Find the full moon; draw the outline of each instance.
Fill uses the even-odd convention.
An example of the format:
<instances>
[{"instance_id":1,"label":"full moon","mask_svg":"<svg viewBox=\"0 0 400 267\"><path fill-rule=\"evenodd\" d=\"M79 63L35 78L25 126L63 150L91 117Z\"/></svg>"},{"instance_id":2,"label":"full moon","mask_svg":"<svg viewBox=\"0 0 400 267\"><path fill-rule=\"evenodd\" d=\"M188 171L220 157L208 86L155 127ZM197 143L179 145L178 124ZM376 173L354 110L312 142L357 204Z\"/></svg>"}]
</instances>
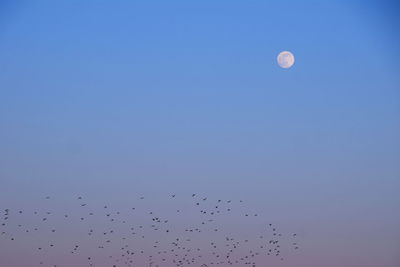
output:
<instances>
[{"instance_id":1,"label":"full moon","mask_svg":"<svg viewBox=\"0 0 400 267\"><path fill-rule=\"evenodd\" d=\"M279 66L286 69L292 67L293 63L294 65L295 60L294 56L291 52L287 51L284 51L280 52L277 58L277 63L278 61Z\"/></svg>"}]
</instances>

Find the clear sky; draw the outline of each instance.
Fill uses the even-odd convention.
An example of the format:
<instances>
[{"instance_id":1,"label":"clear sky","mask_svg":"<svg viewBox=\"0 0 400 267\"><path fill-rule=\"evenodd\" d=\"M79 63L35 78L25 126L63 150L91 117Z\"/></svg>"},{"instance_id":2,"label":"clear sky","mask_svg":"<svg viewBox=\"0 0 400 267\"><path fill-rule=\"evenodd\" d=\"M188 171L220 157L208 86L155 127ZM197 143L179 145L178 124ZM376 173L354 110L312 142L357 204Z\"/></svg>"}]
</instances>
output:
<instances>
[{"instance_id":1,"label":"clear sky","mask_svg":"<svg viewBox=\"0 0 400 267\"><path fill-rule=\"evenodd\" d=\"M154 198L171 193L199 192L212 197L240 197L287 229L298 232L304 246L301 251L279 266L333 266L394 267L400 264L400 74L399 6L393 1L216 1L0 1L0 202L13 207L30 205L46 194L62 199L81 194L97 200L104 199L124 203L134 194L150 195ZM297 60L291 69L282 69L277 65L276 57L282 50L290 50Z\"/></svg>"}]
</instances>

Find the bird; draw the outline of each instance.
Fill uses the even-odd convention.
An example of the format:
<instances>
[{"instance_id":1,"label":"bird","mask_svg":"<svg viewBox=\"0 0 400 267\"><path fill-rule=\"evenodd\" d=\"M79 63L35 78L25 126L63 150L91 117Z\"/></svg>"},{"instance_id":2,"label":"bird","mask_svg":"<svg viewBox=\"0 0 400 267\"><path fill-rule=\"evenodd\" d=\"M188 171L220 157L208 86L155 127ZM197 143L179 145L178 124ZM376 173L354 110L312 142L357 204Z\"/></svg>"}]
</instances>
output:
<instances>
[{"instance_id":1,"label":"bird","mask_svg":"<svg viewBox=\"0 0 400 267\"><path fill-rule=\"evenodd\" d=\"M54 203L53 208L45 207L36 207L34 211L7 208L0 212L1 228L0 242L12 242L20 246L23 253L28 252L30 244L37 253L31 253L37 260L36 264L43 266L60 266L62 262L55 262L51 254L64 252L71 257L63 260L73 262L84 256L88 265L93 266L102 261L109 266L140 266L147 265L155 267L183 266L263 266L268 257L275 257L279 260L285 260L283 250L298 250L300 246L296 234L285 235L274 225L261 223L261 214L247 210L242 213L234 206L244 201L216 199L204 196L193 201L189 201L198 195L193 193L186 196L179 196L176 201L163 200L160 209L151 209L143 195L139 197L140 203L129 203L128 209L129 213L122 206L104 205L95 206L80 202L74 204L76 209L68 211ZM237 232L232 232L229 222L237 220L244 214L246 218L238 226ZM287 237L296 238L294 243L289 239L290 246L283 247ZM78 196L78 200L88 200L88 196ZM175 205L186 203L192 203L179 208ZM37 240L37 242L22 242L27 239ZM170 198L175 198L177 194L169 194ZM28 219L24 216L34 216ZM196 217L194 211L199 212Z\"/></svg>"}]
</instances>

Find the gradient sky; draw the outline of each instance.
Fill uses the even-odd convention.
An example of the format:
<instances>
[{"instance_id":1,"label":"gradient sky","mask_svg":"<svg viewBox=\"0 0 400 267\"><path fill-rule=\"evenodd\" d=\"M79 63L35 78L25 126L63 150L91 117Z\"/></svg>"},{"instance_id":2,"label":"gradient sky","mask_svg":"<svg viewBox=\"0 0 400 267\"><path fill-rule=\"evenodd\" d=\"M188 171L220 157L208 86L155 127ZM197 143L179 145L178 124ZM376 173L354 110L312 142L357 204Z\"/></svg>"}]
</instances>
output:
<instances>
[{"instance_id":1,"label":"gradient sky","mask_svg":"<svg viewBox=\"0 0 400 267\"><path fill-rule=\"evenodd\" d=\"M44 195L53 195L60 201L79 194L98 200L105 199L123 204L136 194L152 195L156 202L160 194L198 192L209 196L242 198L286 229L298 232L304 246L301 252L278 266L371 267L394 267L400 264L400 74L399 8L394 1L226 1L172 1L0 1L0 202L10 207L29 206ZM294 52L296 64L290 69L278 68L276 57L283 50Z\"/></svg>"}]
</instances>

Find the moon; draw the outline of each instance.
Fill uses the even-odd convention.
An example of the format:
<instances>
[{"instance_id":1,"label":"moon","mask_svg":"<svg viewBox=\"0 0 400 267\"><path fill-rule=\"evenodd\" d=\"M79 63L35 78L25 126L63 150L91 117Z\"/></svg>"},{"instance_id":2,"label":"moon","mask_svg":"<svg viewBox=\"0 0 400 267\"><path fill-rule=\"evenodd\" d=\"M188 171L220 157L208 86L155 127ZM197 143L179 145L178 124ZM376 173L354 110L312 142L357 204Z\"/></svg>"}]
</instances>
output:
<instances>
[{"instance_id":1,"label":"moon","mask_svg":"<svg viewBox=\"0 0 400 267\"><path fill-rule=\"evenodd\" d=\"M287 69L293 66L293 65L295 61L294 55L291 52L287 51L281 51L277 57L277 61L280 67Z\"/></svg>"}]
</instances>

